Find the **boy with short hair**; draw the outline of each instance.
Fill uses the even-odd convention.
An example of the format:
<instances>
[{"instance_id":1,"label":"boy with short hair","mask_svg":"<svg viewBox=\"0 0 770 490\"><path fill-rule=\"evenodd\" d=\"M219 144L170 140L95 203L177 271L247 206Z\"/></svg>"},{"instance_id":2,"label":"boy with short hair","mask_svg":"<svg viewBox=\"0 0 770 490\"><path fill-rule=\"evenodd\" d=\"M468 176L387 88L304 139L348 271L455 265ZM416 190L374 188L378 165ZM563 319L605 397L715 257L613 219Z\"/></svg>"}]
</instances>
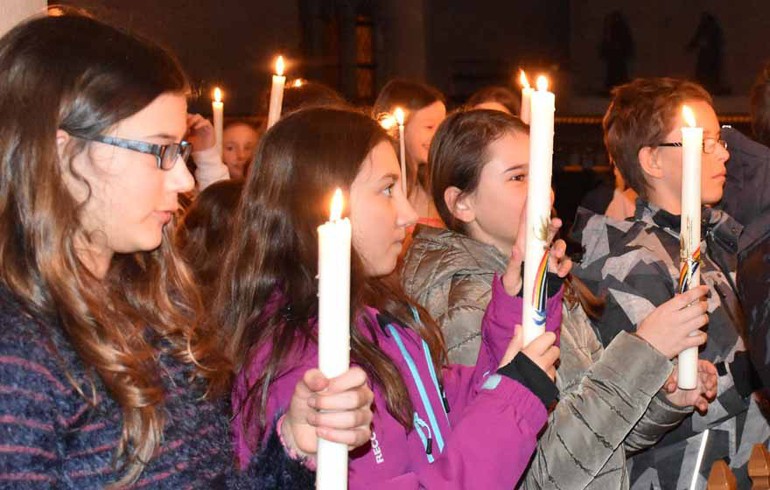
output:
<instances>
[{"instance_id":1,"label":"boy with short hair","mask_svg":"<svg viewBox=\"0 0 770 490\"><path fill-rule=\"evenodd\" d=\"M602 317L593 325L605 346L622 330L633 331L652 310L676 294L679 276L682 167L681 128L684 124L681 113L683 103L692 108L698 125L704 129L701 191L703 204L701 281L710 288L708 342L699 356L714 363L720 373L718 397L705 415L694 414L666 435L653 447L629 458L632 488L689 488L704 430L711 429L700 472L703 483L714 460L727 458L737 474L740 483L748 484L746 465L753 443L768 441L770 428L751 395L756 386L751 380L753 373L742 337L745 332L743 313L735 288L736 248L741 226L727 214L709 207L721 201L725 178L725 163L729 157L710 95L699 85L683 79L639 79L614 89L612 101L603 121L605 143L611 158L628 184L639 195L634 217L623 222L579 210L574 232L585 248L583 262L573 270L596 294L605 296L607 304Z\"/></svg>"}]
</instances>

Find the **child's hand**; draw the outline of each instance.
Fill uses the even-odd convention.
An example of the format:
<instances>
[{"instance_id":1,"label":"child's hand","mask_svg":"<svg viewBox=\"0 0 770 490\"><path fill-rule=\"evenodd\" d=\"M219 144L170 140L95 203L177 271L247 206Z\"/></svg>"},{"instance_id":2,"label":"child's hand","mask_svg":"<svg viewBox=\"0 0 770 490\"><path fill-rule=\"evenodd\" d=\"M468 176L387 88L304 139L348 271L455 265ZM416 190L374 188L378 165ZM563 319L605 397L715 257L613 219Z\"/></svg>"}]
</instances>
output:
<instances>
[{"instance_id":1,"label":"child's hand","mask_svg":"<svg viewBox=\"0 0 770 490\"><path fill-rule=\"evenodd\" d=\"M514 296L518 294L522 286L521 266L526 248L526 207L521 214L516 242L512 250L507 269L502 278L503 284L507 294ZM549 224L547 232L547 243L550 247L549 254L549 271L563 278L572 270L572 260L566 256L566 243L561 239L553 241L563 222L558 218L552 218Z\"/></svg>"},{"instance_id":2,"label":"child's hand","mask_svg":"<svg viewBox=\"0 0 770 490\"><path fill-rule=\"evenodd\" d=\"M371 430L373 393L368 386L365 372L360 367L354 367L334 379L328 379L317 369L308 370L298 383L292 397L290 407L282 426L282 437L288 448L305 457L313 457L317 451L317 436L330 441L346 444L352 449L368 442L371 436Z\"/></svg>"},{"instance_id":3,"label":"child's hand","mask_svg":"<svg viewBox=\"0 0 770 490\"><path fill-rule=\"evenodd\" d=\"M517 354L521 352L527 356L545 372L550 377L552 381L555 380L556 369L555 365L559 358L560 349L554 345L557 336L552 332L546 332L541 335L532 341L527 347L522 349L523 339L523 329L517 324L514 336L511 341L500 363L499 367L503 367L512 361Z\"/></svg>"},{"instance_id":4,"label":"child's hand","mask_svg":"<svg viewBox=\"0 0 770 490\"><path fill-rule=\"evenodd\" d=\"M710 402L716 397L718 380L717 369L711 362L702 359L698 361L698 380L696 388L692 390L682 390L678 388L678 371L676 367L665 383L663 389L669 401L673 404L682 407L692 406L702 414L706 413Z\"/></svg>"},{"instance_id":5,"label":"child's hand","mask_svg":"<svg viewBox=\"0 0 770 490\"><path fill-rule=\"evenodd\" d=\"M641 322L636 332L638 336L644 339L669 359L672 359L685 349L699 346L705 343L707 339L707 334L699 329L708 324L707 305L704 298L708 292L707 286L699 286L681 294L677 295L657 308Z\"/></svg>"},{"instance_id":6,"label":"child's hand","mask_svg":"<svg viewBox=\"0 0 770 490\"><path fill-rule=\"evenodd\" d=\"M216 138L213 126L209 120L198 114L187 114L187 133L186 138L192 145L194 151L199 151L211 148L216 144Z\"/></svg>"}]
</instances>

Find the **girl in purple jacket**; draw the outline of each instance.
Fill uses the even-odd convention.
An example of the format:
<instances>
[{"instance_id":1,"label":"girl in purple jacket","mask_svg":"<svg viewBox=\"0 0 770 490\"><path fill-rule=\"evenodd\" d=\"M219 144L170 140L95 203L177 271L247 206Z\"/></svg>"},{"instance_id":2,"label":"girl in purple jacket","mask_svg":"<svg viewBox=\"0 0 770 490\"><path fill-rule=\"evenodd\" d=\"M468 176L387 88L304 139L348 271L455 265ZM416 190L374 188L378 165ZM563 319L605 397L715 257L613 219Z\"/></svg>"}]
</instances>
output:
<instances>
[{"instance_id":1,"label":"girl in purple jacket","mask_svg":"<svg viewBox=\"0 0 770 490\"><path fill-rule=\"evenodd\" d=\"M224 280L217 297L214 318L229 331L229 349L240 370L233 393L235 449L241 465L260 449L275 420L287 453L313 466L316 438L297 438L297 429L323 418L328 426L347 421L344 415L328 411L321 396L309 396L305 402L317 410L308 420L284 415L301 374L318 364L317 333L317 227L327 219L327 205L335 188L344 190L353 232L351 295L351 362L367 371L374 394L371 444L350 452L350 488L513 488L527 466L547 417L547 407L555 400L554 365L558 357L554 333L547 332L521 351L520 335L509 341L510 334L521 317L521 299L507 295L507 274L495 280L494 294L483 324L484 342L476 366L446 365L443 339L437 326L423 310L409 301L392 275L407 229L417 218L401 188L398 161L387 135L374 121L358 113L328 108L300 111L281 120L264 137L239 208L233 240L223 269ZM561 294L549 299L548 316L551 329L561 321Z\"/></svg>"}]
</instances>

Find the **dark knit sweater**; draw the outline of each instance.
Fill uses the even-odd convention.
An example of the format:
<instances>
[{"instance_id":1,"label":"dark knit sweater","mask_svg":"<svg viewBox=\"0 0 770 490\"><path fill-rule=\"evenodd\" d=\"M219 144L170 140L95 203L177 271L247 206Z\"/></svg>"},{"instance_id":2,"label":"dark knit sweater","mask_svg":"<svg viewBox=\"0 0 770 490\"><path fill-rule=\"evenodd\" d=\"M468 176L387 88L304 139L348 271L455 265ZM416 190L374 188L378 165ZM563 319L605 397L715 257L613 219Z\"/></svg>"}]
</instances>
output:
<instances>
[{"instance_id":1,"label":"dark knit sweater","mask_svg":"<svg viewBox=\"0 0 770 490\"><path fill-rule=\"evenodd\" d=\"M23 312L19 303L0 286L0 488L101 488L123 475L113 462L122 427L121 410L96 376L97 404L93 406L77 393L65 376L65 369L90 393L85 367L61 331L53 322L44 322ZM264 453L256 457L246 473L235 471L228 425L228 411L224 404L201 400L202 386L189 383L190 368L163 354L158 359L159 372L166 389L164 438L159 450L143 471L135 487L169 488L312 488L313 475L301 465L287 458L277 437L273 436Z\"/></svg>"}]
</instances>

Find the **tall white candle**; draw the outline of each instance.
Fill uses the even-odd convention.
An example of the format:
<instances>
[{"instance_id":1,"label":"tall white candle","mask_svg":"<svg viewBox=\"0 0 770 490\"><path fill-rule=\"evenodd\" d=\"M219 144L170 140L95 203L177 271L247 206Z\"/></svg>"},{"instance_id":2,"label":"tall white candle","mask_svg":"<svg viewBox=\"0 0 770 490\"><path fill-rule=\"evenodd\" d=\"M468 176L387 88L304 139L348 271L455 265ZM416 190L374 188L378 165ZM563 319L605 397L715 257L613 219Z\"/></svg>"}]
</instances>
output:
<instances>
[{"instance_id":1,"label":"tall white candle","mask_svg":"<svg viewBox=\"0 0 770 490\"><path fill-rule=\"evenodd\" d=\"M394 110L394 116L398 125L399 137L400 161L401 170L402 188L404 194L407 194L407 174L406 169L405 146L404 127L405 117L403 109L399 107Z\"/></svg>"},{"instance_id":2,"label":"tall white candle","mask_svg":"<svg viewBox=\"0 0 770 490\"><path fill-rule=\"evenodd\" d=\"M318 280L319 310L319 369L328 378L339 376L349 369L350 337L350 320L349 316L350 288L351 225L348 218L341 219L343 204L342 192L337 188L332 203L330 220L318 228L319 248ZM347 489L348 475L348 450L347 445L328 441L318 438L316 489L321 490L340 490Z\"/></svg>"},{"instance_id":3,"label":"tall white candle","mask_svg":"<svg viewBox=\"0 0 770 490\"><path fill-rule=\"evenodd\" d=\"M218 150L218 154L221 155L223 148L223 111L222 92L218 86L214 91L214 99L212 102L213 123L215 132L215 139Z\"/></svg>"},{"instance_id":4,"label":"tall white candle","mask_svg":"<svg viewBox=\"0 0 770 490\"><path fill-rule=\"evenodd\" d=\"M526 245L524 267L523 298L523 340L525 346L544 332L546 319L546 278L548 254L547 231L551 213L551 187L554 129L555 95L547 90L549 81L541 75L537 82L537 89L531 96L530 151L527 204Z\"/></svg>"},{"instance_id":5,"label":"tall white candle","mask_svg":"<svg viewBox=\"0 0 770 490\"><path fill-rule=\"evenodd\" d=\"M530 86L525 72L521 69L520 74L520 81L522 88L521 98L520 119L526 124L530 124L531 114L531 98L534 91Z\"/></svg>"},{"instance_id":6,"label":"tall white candle","mask_svg":"<svg viewBox=\"0 0 770 490\"><path fill-rule=\"evenodd\" d=\"M286 78L284 75L284 60L282 56L279 56L276 61L275 68L276 73L272 78L272 83L268 115L267 126L268 129L280 119L282 108L283 95Z\"/></svg>"},{"instance_id":7,"label":"tall white candle","mask_svg":"<svg viewBox=\"0 0 770 490\"><path fill-rule=\"evenodd\" d=\"M688 124L682 128L682 186L680 252L681 261L679 286L680 292L686 291L700 284L701 207L701 163L703 143L703 129L696 126L694 114L688 106L683 106L682 116ZM692 347L680 353L678 359L678 386L682 389L695 389L697 385L697 375L698 347Z\"/></svg>"}]
</instances>

